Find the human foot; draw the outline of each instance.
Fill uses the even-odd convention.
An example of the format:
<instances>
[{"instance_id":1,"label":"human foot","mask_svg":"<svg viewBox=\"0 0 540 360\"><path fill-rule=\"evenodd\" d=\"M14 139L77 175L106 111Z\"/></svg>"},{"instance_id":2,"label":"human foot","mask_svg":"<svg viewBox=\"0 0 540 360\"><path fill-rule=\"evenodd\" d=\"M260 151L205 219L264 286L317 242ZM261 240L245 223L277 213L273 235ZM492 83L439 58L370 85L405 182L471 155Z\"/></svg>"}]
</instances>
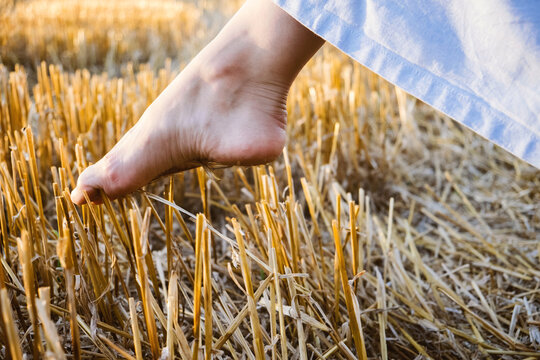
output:
<instances>
[{"instance_id":1,"label":"human foot","mask_svg":"<svg viewBox=\"0 0 540 360\"><path fill-rule=\"evenodd\" d=\"M91 200L99 202L101 189L112 199L131 192L164 174L186 170L205 164L251 165L269 162L279 155L285 142L286 115L284 110L287 87L279 84L255 83L248 79L242 82L242 74L222 74L206 79L190 68L186 68L149 107L138 122L99 162L85 170L78 179L76 190L72 194L72 200L79 205L85 201L80 190L86 190Z\"/></svg>"},{"instance_id":2,"label":"human foot","mask_svg":"<svg viewBox=\"0 0 540 360\"><path fill-rule=\"evenodd\" d=\"M228 165L254 165L268 162L279 156L285 143L286 112L285 107L288 89L299 71L316 50L322 45L323 41L276 6L267 1L249 0L210 44L198 54L182 72L149 107L135 126L127 132L108 154L97 163L86 169L78 179L77 186L70 196L77 205L85 202L83 191L87 192L91 201L101 202L100 189L113 199L131 192L162 175L213 163Z\"/></svg>"}]
</instances>

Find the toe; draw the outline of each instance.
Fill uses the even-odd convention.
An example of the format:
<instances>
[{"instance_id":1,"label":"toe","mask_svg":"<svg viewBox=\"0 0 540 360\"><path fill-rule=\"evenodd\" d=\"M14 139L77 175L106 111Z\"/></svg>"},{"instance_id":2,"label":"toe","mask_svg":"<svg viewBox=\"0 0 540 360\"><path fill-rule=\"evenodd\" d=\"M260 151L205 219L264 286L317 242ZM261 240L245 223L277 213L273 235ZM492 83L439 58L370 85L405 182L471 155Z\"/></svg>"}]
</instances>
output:
<instances>
[{"instance_id":1,"label":"toe","mask_svg":"<svg viewBox=\"0 0 540 360\"><path fill-rule=\"evenodd\" d=\"M101 167L99 163L89 167L82 172L77 181L77 185L75 189L71 192L71 200L76 204L81 205L86 203L84 192L86 192L88 197L91 202L96 203L101 203L101 189L103 189L103 184L101 180L102 176L100 176L101 171Z\"/></svg>"}]
</instances>

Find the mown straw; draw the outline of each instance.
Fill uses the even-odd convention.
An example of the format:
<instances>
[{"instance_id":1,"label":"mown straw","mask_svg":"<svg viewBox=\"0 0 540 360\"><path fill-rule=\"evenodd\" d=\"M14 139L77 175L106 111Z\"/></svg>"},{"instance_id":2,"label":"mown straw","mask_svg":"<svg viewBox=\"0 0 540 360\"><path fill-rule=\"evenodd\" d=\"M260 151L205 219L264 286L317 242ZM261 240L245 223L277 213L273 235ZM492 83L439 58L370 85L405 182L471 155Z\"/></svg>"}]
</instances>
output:
<instances>
[{"instance_id":1,"label":"mown straw","mask_svg":"<svg viewBox=\"0 0 540 360\"><path fill-rule=\"evenodd\" d=\"M193 302L194 306L193 311L193 317L194 321L193 326L193 333L194 341L192 346L193 348L193 359L197 360L199 355L201 321L201 304L202 272L202 247L205 240L204 239L207 233L205 230L205 219L203 214L197 214L196 223L195 257L195 270L193 294Z\"/></svg>"},{"instance_id":2,"label":"mown straw","mask_svg":"<svg viewBox=\"0 0 540 360\"><path fill-rule=\"evenodd\" d=\"M262 335L259 321L255 305L255 301L251 278L251 270L248 261L243 237L240 231L240 227L234 218L232 222L236 239L238 243L239 253L243 279L244 279L244 286L247 298L248 309L250 315L252 335L253 335L253 345L255 350L255 354L258 359L264 358L264 352L262 340Z\"/></svg>"},{"instance_id":3,"label":"mown straw","mask_svg":"<svg viewBox=\"0 0 540 360\"><path fill-rule=\"evenodd\" d=\"M216 3L146 2L113 1L75 2L34 0L16 3L0 13L0 197L0 353L15 359L29 358L228 359L368 359L540 358L539 286L540 172L503 152L327 46L307 66L291 88L288 104L288 145L282 156L267 166L213 170L208 167L150 183L144 190L114 201L102 194L104 204L87 204L77 208L68 198L80 172L107 152L178 72L180 63L191 57L216 32L239 2Z\"/></svg>"},{"instance_id":4,"label":"mown straw","mask_svg":"<svg viewBox=\"0 0 540 360\"><path fill-rule=\"evenodd\" d=\"M147 209L144 217L143 224L140 224L135 210L130 210L130 221L133 228L131 228L134 240L134 251L137 267L138 282L140 289L147 332L152 352L153 359L158 359L161 353L157 330L154 316L154 312L152 309L152 296L150 293L150 288L148 282L148 276L147 265L144 259L146 254L142 251L146 249L146 243L148 240L148 225L150 209Z\"/></svg>"},{"instance_id":5,"label":"mown straw","mask_svg":"<svg viewBox=\"0 0 540 360\"><path fill-rule=\"evenodd\" d=\"M129 308L133 338L134 347L136 358L138 360L143 360L142 352L140 334L138 323L138 318L134 299L130 297L129 300Z\"/></svg>"},{"instance_id":6,"label":"mown straw","mask_svg":"<svg viewBox=\"0 0 540 360\"><path fill-rule=\"evenodd\" d=\"M39 299L36 299L36 308L43 332L48 345L49 351L53 354L56 359L63 360L67 359L61 344L60 338L58 334L55 326L50 317L49 303L50 301L50 288L39 288Z\"/></svg>"},{"instance_id":7,"label":"mown straw","mask_svg":"<svg viewBox=\"0 0 540 360\"><path fill-rule=\"evenodd\" d=\"M0 299L2 311L2 317L6 332L7 332L7 337L9 349L9 352L13 360L22 360L23 358L17 327L11 308L7 290L3 287L0 291Z\"/></svg>"}]
</instances>

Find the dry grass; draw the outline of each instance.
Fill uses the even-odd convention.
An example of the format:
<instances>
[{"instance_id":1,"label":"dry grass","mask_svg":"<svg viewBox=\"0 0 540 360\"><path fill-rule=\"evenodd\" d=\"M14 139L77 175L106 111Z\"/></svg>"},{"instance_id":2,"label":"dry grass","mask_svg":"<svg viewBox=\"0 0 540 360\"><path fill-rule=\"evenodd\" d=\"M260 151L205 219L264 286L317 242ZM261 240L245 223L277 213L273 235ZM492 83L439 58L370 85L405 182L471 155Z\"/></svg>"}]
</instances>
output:
<instances>
[{"instance_id":1,"label":"dry grass","mask_svg":"<svg viewBox=\"0 0 540 360\"><path fill-rule=\"evenodd\" d=\"M154 70L163 67L166 59L171 58L181 62L187 61L192 57L195 50L203 46L207 37L215 33L232 12L234 6L223 4L217 10L215 2L203 8L192 2L179 2L172 0L112 0L86 0L76 1L64 0L42 1L28 1L0 0L0 55L1 63L11 68L18 64L26 66L32 70L42 61L50 63L61 64L65 70L73 71L86 68L94 72L106 70L109 74L119 75L123 66L130 63L137 68L139 64L149 64ZM205 22L213 23L209 34L205 34L209 29Z\"/></svg>"},{"instance_id":2,"label":"dry grass","mask_svg":"<svg viewBox=\"0 0 540 360\"><path fill-rule=\"evenodd\" d=\"M149 56L139 61L150 61L154 50L144 45L153 30L164 40L179 35L168 47L158 46L164 57L194 51L216 28L207 28L208 19L219 19L215 5L204 11L191 4L167 3L161 7L150 1L132 18L125 16L126 2L79 2L68 12L65 3L23 2L2 16L2 60L8 67L0 66L0 216L1 246L0 287L0 356L21 359L24 353L35 358L162 358L383 359L511 359L538 358L540 349L540 172L516 159L410 97L330 48L321 51L295 81L289 101L289 144L282 157L268 166L216 170L217 179L200 169L159 181L128 198L75 208L68 198L78 173L102 156L121 136L178 71L171 63L155 73L152 65L131 66L126 60L137 57L139 46ZM102 36L112 32L123 50L110 60L122 76L112 78L103 72L111 46ZM33 32L29 21L37 9L49 25ZM9 36L34 36L24 52ZM186 26L173 35L179 20L170 14L179 11ZM97 57L79 55L80 48L96 49ZM85 34L80 43L64 39L81 31ZM91 9L100 21L88 22L82 18ZM34 68L13 65L38 63L42 58L52 61ZM187 47L181 37L192 37ZM26 74L35 70L35 81Z\"/></svg>"}]
</instances>

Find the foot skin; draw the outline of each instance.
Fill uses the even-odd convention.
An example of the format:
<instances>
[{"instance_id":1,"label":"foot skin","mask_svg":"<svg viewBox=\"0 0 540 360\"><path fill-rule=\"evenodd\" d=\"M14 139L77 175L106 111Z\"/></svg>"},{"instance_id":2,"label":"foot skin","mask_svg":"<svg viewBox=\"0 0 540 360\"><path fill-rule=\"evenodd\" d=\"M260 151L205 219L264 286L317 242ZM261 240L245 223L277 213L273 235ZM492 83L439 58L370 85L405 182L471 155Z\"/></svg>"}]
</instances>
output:
<instances>
[{"instance_id":1,"label":"foot skin","mask_svg":"<svg viewBox=\"0 0 540 360\"><path fill-rule=\"evenodd\" d=\"M248 0L214 40L204 48L150 106L137 123L100 161L83 171L71 196L73 203L84 204L83 190L88 193L90 200L97 203L101 202L100 189L113 199L134 191L160 176L197 167L204 164L243 165L258 165L274 160L281 152L286 140L286 98L291 84L299 71L324 42L275 5L265 0Z\"/></svg>"}]
</instances>

